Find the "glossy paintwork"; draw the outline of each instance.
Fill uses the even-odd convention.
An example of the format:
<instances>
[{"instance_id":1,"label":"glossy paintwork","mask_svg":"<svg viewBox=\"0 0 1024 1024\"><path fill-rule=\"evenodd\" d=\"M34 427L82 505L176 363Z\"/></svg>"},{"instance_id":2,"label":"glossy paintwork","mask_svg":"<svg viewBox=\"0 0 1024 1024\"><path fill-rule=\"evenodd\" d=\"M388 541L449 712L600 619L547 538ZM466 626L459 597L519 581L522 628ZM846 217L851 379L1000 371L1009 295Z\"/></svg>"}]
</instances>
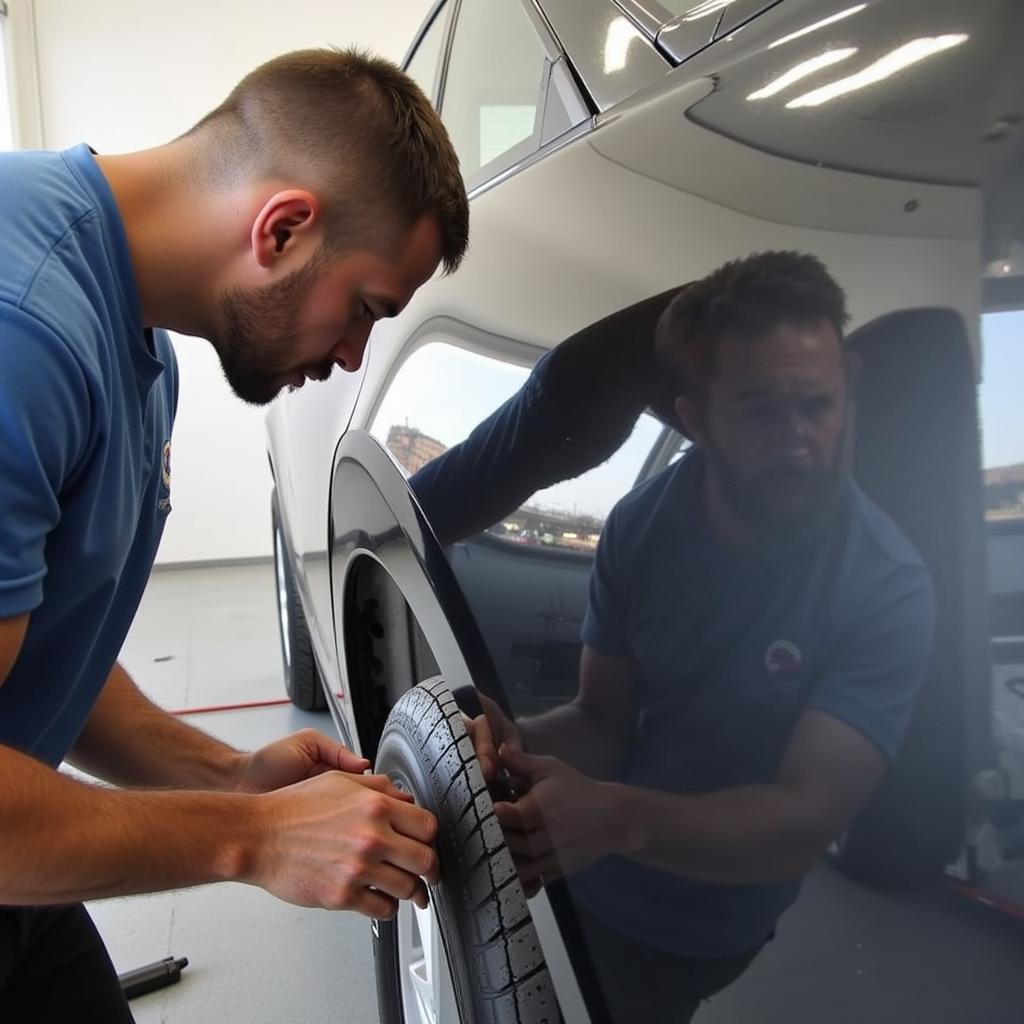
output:
<instances>
[{"instance_id":1,"label":"glossy paintwork","mask_svg":"<svg viewBox=\"0 0 1024 1024\"><path fill-rule=\"evenodd\" d=\"M393 462L374 443L352 434L332 453L346 426L368 428L386 388L413 348L439 340L503 358L527 345L541 351L617 309L706 273L730 258L771 247L816 252L848 292L853 329L892 311L934 306L955 310L971 332L976 364L982 360L977 333L982 294L979 282L998 259L1013 259L1024 235L1019 219L1024 172L1022 124L1008 115L1024 109L1024 82L1014 55L1021 40L1021 10L1008 4L873 0L855 15L803 35L798 33L847 5L783 0L673 69L642 40L629 44L627 54L646 53L621 89L600 71L614 5L545 3L546 15L602 114L592 131L505 176L473 198L472 248L459 274L426 285L399 319L374 328L362 392L347 391L331 413L307 390L285 399L272 415L275 463L292 540L301 532L331 544L332 591L302 559L304 601L311 598L320 638L317 651L337 673L330 685L344 694L332 709L353 736L359 733L359 695L351 692L345 655L350 571L362 559L376 560L403 591L447 676L465 700L471 681L507 704L500 674L485 648L521 639L531 618L524 594L517 591L515 625L500 623L502 573L495 571L487 605L472 606L452 569L475 554L467 545L445 559ZM801 62L834 48L856 49L849 70L862 67L912 38L952 32L967 34L971 41L882 81L814 108L786 108L791 99L848 73L840 64L761 101L747 98ZM567 963L562 918L544 911L537 924L549 962ZM1011 308L1021 307L1021 267L997 282ZM835 1019L851 1024L875 1015L844 1016L841 1007ZM985 706L971 708L972 721L984 724ZM1006 1006L1007 1022L1020 1009Z\"/></svg>"}]
</instances>

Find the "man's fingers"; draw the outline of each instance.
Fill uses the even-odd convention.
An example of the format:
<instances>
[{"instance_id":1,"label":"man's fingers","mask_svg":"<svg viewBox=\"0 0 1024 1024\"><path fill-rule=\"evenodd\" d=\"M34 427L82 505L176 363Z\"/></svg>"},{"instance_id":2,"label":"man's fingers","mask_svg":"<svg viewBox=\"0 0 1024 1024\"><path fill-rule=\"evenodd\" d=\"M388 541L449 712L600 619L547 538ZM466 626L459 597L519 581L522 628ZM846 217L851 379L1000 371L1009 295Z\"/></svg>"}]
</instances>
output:
<instances>
[{"instance_id":1,"label":"man's fingers","mask_svg":"<svg viewBox=\"0 0 1024 1024\"><path fill-rule=\"evenodd\" d=\"M505 841L508 848L515 859L533 859L540 851L540 846L534 837L523 832L506 831L505 836Z\"/></svg>"},{"instance_id":2,"label":"man's fingers","mask_svg":"<svg viewBox=\"0 0 1024 1024\"><path fill-rule=\"evenodd\" d=\"M437 821L432 813L411 803L395 808L391 821L392 827L396 832L422 843L432 843L436 837L437 829Z\"/></svg>"},{"instance_id":3,"label":"man's fingers","mask_svg":"<svg viewBox=\"0 0 1024 1024\"><path fill-rule=\"evenodd\" d=\"M383 893L366 888L358 898L352 908L363 915L380 920L391 920L396 916L399 901Z\"/></svg>"},{"instance_id":4,"label":"man's fingers","mask_svg":"<svg viewBox=\"0 0 1024 1024\"><path fill-rule=\"evenodd\" d=\"M323 764L330 768L353 773L361 773L370 767L369 761L355 754L348 748L314 729L306 729L296 735L308 752L314 764Z\"/></svg>"},{"instance_id":5,"label":"man's fingers","mask_svg":"<svg viewBox=\"0 0 1024 1024\"><path fill-rule=\"evenodd\" d=\"M535 783L539 778L549 775L562 763L557 758L543 755L531 755L524 752L519 742L506 741L501 744L498 755L503 766L513 774Z\"/></svg>"},{"instance_id":6,"label":"man's fingers","mask_svg":"<svg viewBox=\"0 0 1024 1024\"><path fill-rule=\"evenodd\" d=\"M520 880L525 888L547 883L561 876L563 872L559 859L551 852L544 856L525 860L520 863Z\"/></svg>"},{"instance_id":7,"label":"man's fingers","mask_svg":"<svg viewBox=\"0 0 1024 1024\"><path fill-rule=\"evenodd\" d=\"M488 721L483 714L467 722L467 730L473 742L475 753L486 781L490 782L496 774L500 766L497 751Z\"/></svg>"},{"instance_id":8,"label":"man's fingers","mask_svg":"<svg viewBox=\"0 0 1024 1024\"><path fill-rule=\"evenodd\" d=\"M495 814L503 828L515 829L527 833L544 828L544 820L537 801L533 793L528 793L515 803L501 802L495 804Z\"/></svg>"},{"instance_id":9,"label":"man's fingers","mask_svg":"<svg viewBox=\"0 0 1024 1024\"><path fill-rule=\"evenodd\" d=\"M426 879L429 884L436 884L440 878L440 866L436 851L424 842L408 838L396 831L384 844L376 859L381 863L386 863L405 872Z\"/></svg>"},{"instance_id":10,"label":"man's fingers","mask_svg":"<svg viewBox=\"0 0 1024 1024\"><path fill-rule=\"evenodd\" d=\"M421 878L406 871L402 871L388 863L380 863L367 873L366 882L376 890L399 900L412 900L422 908L426 908L428 900L426 886Z\"/></svg>"},{"instance_id":11,"label":"man's fingers","mask_svg":"<svg viewBox=\"0 0 1024 1024\"><path fill-rule=\"evenodd\" d=\"M411 804L415 798L410 794L400 789L386 776L374 774L370 775L354 775L346 773L346 777L362 786L382 793L405 804Z\"/></svg>"}]
</instances>

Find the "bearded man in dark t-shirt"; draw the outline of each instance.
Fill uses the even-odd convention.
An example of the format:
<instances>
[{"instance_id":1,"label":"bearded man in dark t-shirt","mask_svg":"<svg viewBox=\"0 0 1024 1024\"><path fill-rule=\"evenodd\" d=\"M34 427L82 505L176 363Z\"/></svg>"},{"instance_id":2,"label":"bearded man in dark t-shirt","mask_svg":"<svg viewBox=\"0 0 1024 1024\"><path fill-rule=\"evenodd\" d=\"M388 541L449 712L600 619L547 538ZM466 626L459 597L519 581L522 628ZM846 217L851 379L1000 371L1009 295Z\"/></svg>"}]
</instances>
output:
<instances>
[{"instance_id":1,"label":"bearded man in dark t-shirt","mask_svg":"<svg viewBox=\"0 0 1024 1024\"><path fill-rule=\"evenodd\" d=\"M566 707L513 723L491 702L470 728L486 776L505 770L526 795L496 808L527 889L566 875L615 1022L689 1021L702 1000L731 982L750 964L798 893L800 880L876 788L896 754L929 659L934 619L932 585L924 564L897 526L859 489L846 470L845 447L849 374L842 344L845 295L816 257L773 251L730 263L680 292L659 320L655 349L679 381L674 412L693 446L681 460L631 492L611 511L601 537L591 581L578 695ZM530 419L511 402L504 415Z\"/></svg>"}]
</instances>

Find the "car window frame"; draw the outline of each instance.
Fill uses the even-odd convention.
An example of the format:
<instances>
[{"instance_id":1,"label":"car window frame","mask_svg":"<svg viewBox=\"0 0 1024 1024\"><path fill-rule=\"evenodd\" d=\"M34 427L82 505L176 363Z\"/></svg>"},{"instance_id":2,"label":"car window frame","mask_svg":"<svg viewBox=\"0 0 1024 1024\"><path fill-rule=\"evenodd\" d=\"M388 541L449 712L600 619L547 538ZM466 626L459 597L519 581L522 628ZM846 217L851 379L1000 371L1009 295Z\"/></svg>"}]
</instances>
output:
<instances>
[{"instance_id":1,"label":"car window frame","mask_svg":"<svg viewBox=\"0 0 1024 1024\"><path fill-rule=\"evenodd\" d=\"M574 78L566 72L568 58L549 26L536 0L510 0L519 4L530 22L545 55L543 71L538 85L537 102L538 115L531 136L500 154L465 177L466 190L471 197L484 187L493 184L532 162L541 155L590 129L595 108L592 99ZM436 94L435 105L443 121L452 49L464 0L451 0L445 39L440 80L435 84ZM567 111L571 123L569 128L549 137L546 130L549 119L549 105L553 102L561 103ZM576 105L576 113L568 109L571 105ZM567 93L571 98L568 103L564 98Z\"/></svg>"},{"instance_id":2,"label":"car window frame","mask_svg":"<svg viewBox=\"0 0 1024 1024\"><path fill-rule=\"evenodd\" d=\"M401 63L402 70L407 72L427 35L441 19L441 42L430 92L427 95L432 105L439 111L439 98L453 33L454 14L459 6L459 0L436 0L433 6L418 30Z\"/></svg>"}]
</instances>

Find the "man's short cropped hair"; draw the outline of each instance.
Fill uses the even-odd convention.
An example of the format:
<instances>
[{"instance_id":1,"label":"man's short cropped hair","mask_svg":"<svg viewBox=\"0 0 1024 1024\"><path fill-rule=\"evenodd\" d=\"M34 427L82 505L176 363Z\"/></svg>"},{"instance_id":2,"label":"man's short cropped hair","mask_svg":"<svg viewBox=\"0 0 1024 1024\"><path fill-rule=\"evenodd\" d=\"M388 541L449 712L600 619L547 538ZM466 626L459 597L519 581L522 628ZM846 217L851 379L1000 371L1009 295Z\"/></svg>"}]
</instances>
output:
<instances>
[{"instance_id":1,"label":"man's short cropped hair","mask_svg":"<svg viewBox=\"0 0 1024 1024\"><path fill-rule=\"evenodd\" d=\"M253 179L280 179L315 192L322 205L328 250L338 252L361 248L387 253L402 237L423 215L434 214L439 222L443 266L449 274L459 266L468 242L468 201L456 154L441 119L417 84L393 63L358 50L311 49L284 54L255 69L238 84L224 102L186 133L195 144L197 178L214 189Z\"/></svg>"},{"instance_id":2,"label":"man's short cropped hair","mask_svg":"<svg viewBox=\"0 0 1024 1024\"><path fill-rule=\"evenodd\" d=\"M816 256L792 251L767 251L726 263L704 278L685 286L672 300L657 323L655 343L659 359L678 373L681 386L679 393L703 400L715 372L718 344L728 335L752 340L766 335L785 323L806 324L826 320L833 326L841 340L848 317L844 292Z\"/></svg>"}]
</instances>

